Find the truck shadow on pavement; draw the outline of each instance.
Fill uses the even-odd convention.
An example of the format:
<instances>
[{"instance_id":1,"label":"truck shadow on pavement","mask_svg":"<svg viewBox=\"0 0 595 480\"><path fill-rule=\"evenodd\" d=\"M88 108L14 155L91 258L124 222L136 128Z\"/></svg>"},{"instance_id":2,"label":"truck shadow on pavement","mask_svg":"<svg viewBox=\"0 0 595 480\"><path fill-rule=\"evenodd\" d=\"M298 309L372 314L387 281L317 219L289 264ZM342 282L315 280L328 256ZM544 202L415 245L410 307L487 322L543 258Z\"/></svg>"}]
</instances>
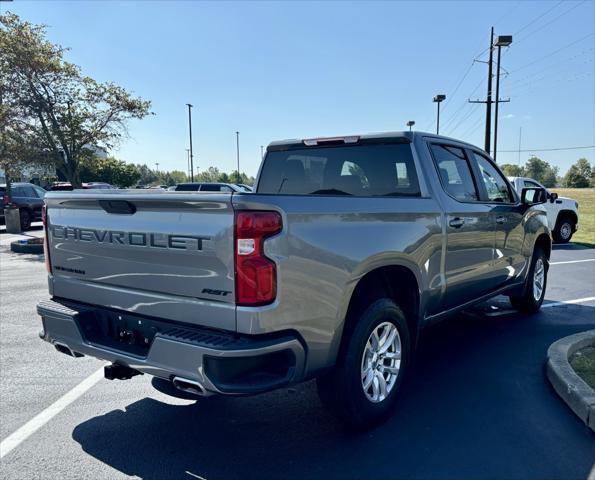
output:
<instances>
[{"instance_id":1,"label":"truck shadow on pavement","mask_svg":"<svg viewBox=\"0 0 595 480\"><path fill-rule=\"evenodd\" d=\"M348 432L319 405L314 382L258 396L243 398L209 397L190 405L173 405L146 398L79 424L73 431L73 437L88 454L125 474L147 479L186 478L413 478L436 479L467 478L588 478L595 461L595 437L555 394L544 374L546 351L551 343L561 337L595 327L595 307L573 306L547 309L531 317L510 314L492 317L483 315L484 310L458 317L431 328L423 335L415 361L403 386L396 410L386 423L372 431L358 434Z\"/></svg>"}]
</instances>

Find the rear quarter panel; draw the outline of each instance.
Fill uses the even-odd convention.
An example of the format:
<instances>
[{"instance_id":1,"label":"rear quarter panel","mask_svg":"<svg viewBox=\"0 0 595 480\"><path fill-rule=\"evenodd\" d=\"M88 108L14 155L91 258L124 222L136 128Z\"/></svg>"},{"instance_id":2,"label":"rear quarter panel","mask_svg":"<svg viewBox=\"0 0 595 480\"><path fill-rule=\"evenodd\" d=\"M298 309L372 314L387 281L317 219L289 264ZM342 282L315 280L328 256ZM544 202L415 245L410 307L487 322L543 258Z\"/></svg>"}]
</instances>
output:
<instances>
[{"instance_id":1,"label":"rear quarter panel","mask_svg":"<svg viewBox=\"0 0 595 480\"><path fill-rule=\"evenodd\" d=\"M277 210L282 214L284 228L282 233L266 241L265 254L277 263L278 287L277 297L273 305L257 308L237 307L237 327L239 332L254 334L283 329L297 330L304 338L308 347L308 370L312 371L333 364L338 348L344 319L352 293L359 279L376 268L388 265L400 265L410 268L417 278L423 304L437 302L442 291L441 268L442 237L441 232L441 212L435 201L429 198L382 198L251 194L253 195L234 195L234 209L252 209Z\"/></svg>"}]
</instances>

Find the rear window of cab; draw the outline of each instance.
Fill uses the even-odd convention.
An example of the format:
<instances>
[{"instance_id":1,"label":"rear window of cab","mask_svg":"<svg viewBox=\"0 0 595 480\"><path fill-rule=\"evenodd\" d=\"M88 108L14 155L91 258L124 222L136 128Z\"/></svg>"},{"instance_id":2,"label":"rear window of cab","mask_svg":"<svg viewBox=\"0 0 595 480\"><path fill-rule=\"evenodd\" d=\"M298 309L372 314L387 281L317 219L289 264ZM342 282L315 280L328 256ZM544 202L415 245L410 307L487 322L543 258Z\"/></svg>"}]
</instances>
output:
<instances>
[{"instance_id":1,"label":"rear window of cab","mask_svg":"<svg viewBox=\"0 0 595 480\"><path fill-rule=\"evenodd\" d=\"M258 193L263 194L334 195L347 196L420 196L420 189L410 144L372 144L370 145L336 146L270 151L264 161L258 186Z\"/></svg>"}]
</instances>

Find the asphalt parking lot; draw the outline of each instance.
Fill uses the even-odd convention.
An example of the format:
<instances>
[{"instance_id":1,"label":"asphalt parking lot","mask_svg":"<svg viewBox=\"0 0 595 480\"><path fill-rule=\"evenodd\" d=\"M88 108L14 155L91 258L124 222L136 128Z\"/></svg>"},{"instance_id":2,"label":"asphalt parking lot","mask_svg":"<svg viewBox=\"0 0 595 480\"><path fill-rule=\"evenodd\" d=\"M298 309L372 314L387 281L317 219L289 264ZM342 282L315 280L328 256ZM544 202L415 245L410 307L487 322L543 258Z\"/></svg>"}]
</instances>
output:
<instances>
[{"instance_id":1,"label":"asphalt parking lot","mask_svg":"<svg viewBox=\"0 0 595 480\"><path fill-rule=\"evenodd\" d=\"M397 410L387 423L366 434L350 434L322 409L312 382L263 395L246 398L210 397L196 401L171 397L155 389L147 375L124 381L107 381L96 374L103 362L89 358L74 359L59 353L37 337L41 325L35 310L36 302L48 297L43 256L12 254L7 247L13 237L1 231L0 240L0 399L1 477L7 479L40 478L112 479L123 478L163 479L274 478L567 479L595 478L595 436L578 420L550 386L544 374L546 349L556 339L595 327L595 250L573 245L554 247L545 302L542 312L527 318L509 310L506 300L498 299L428 330L423 337L418 355L401 393Z\"/></svg>"}]
</instances>

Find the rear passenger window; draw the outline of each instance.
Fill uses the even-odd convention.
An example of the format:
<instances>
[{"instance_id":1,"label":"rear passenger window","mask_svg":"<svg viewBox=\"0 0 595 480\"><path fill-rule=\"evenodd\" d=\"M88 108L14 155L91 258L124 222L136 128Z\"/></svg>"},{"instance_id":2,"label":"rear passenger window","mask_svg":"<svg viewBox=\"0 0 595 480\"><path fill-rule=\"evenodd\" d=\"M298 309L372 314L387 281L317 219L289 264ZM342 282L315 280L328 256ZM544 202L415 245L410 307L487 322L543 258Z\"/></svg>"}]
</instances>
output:
<instances>
[{"instance_id":1,"label":"rear passenger window","mask_svg":"<svg viewBox=\"0 0 595 480\"><path fill-rule=\"evenodd\" d=\"M463 149L445 145L432 144L430 147L433 154L441 181L444 188L451 196L460 201L477 201L479 197L475 186L469 164Z\"/></svg>"},{"instance_id":2,"label":"rear passenger window","mask_svg":"<svg viewBox=\"0 0 595 480\"><path fill-rule=\"evenodd\" d=\"M299 148L282 151L269 151L263 164L257 192L267 194L305 194L328 195L373 196L420 196L420 190L410 144L377 144L365 145L306 148Z\"/></svg>"}]
</instances>

